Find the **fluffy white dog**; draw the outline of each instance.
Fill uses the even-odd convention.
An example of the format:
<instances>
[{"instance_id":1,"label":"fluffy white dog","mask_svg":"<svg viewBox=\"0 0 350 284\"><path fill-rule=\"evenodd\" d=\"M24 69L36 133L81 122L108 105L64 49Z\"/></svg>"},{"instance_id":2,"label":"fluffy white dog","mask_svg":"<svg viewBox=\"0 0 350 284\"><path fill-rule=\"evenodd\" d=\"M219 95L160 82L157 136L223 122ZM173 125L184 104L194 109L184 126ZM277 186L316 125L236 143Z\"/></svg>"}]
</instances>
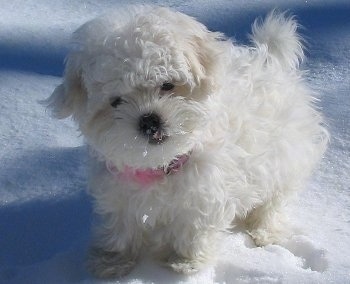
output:
<instances>
[{"instance_id":1,"label":"fluffy white dog","mask_svg":"<svg viewBox=\"0 0 350 284\"><path fill-rule=\"evenodd\" d=\"M273 12L263 21L256 21L252 27L251 47L238 46L219 33L208 31L206 27L189 16L164 8L142 6L102 16L85 24L74 33L75 48L68 54L63 84L59 85L47 101L58 119L73 116L91 149L91 164L89 178L89 191L95 200L95 211L101 218L89 259L89 266L94 274L100 277L122 276L130 271L137 261L142 245L146 243L166 265L179 272L188 273L197 271L203 264L212 259L221 233L226 232L237 222L243 222L257 245L263 245L277 242L288 235L282 212L286 200L302 186L326 148L328 136L319 113L315 108L313 94L307 87L298 68L303 56L302 44L296 30L298 25L293 18Z\"/></svg>"}]
</instances>

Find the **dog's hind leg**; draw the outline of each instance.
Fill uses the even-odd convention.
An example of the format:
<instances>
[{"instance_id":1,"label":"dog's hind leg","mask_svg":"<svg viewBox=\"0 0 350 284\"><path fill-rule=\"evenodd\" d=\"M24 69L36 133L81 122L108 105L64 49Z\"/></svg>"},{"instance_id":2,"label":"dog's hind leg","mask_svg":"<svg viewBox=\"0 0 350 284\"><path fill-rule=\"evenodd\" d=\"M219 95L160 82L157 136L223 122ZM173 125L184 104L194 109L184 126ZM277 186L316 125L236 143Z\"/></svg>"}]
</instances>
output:
<instances>
[{"instance_id":1,"label":"dog's hind leg","mask_svg":"<svg viewBox=\"0 0 350 284\"><path fill-rule=\"evenodd\" d=\"M253 238L254 241L257 246L263 246L268 244L272 244L279 243L286 238L290 236L291 232L283 210L284 202L277 197L265 203L254 209L248 215L245 220L245 221L249 235Z\"/></svg>"}]
</instances>

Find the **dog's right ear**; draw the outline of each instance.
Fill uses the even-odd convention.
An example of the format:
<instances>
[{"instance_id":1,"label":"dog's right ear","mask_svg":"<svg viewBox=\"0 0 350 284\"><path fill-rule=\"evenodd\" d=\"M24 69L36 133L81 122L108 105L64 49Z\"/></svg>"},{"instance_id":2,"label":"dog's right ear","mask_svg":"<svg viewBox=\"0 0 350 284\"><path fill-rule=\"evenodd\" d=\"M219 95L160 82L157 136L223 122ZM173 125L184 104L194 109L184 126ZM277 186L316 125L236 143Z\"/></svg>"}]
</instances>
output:
<instances>
[{"instance_id":1,"label":"dog's right ear","mask_svg":"<svg viewBox=\"0 0 350 284\"><path fill-rule=\"evenodd\" d=\"M78 112L79 108L82 108L86 102L86 91L83 84L81 76L81 70L79 62L76 54L70 54L67 58L63 81L63 83L56 87L54 91L50 97L42 103L47 104L47 107L51 109L53 116L57 118L62 119L75 114Z\"/></svg>"}]
</instances>

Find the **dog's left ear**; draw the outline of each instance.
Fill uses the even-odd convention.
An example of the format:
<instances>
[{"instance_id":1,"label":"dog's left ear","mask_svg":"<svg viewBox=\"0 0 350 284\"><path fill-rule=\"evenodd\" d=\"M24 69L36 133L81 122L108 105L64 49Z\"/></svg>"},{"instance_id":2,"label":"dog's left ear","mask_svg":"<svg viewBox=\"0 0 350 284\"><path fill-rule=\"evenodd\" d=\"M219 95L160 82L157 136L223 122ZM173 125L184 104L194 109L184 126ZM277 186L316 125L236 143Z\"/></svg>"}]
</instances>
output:
<instances>
[{"instance_id":1,"label":"dog's left ear","mask_svg":"<svg viewBox=\"0 0 350 284\"><path fill-rule=\"evenodd\" d=\"M77 114L80 108L82 108L86 102L86 91L83 84L81 76L81 70L79 62L79 55L72 53L67 57L63 81L63 83L56 87L54 91L50 97L44 102L51 110L54 117L61 119L65 118L71 115Z\"/></svg>"}]
</instances>

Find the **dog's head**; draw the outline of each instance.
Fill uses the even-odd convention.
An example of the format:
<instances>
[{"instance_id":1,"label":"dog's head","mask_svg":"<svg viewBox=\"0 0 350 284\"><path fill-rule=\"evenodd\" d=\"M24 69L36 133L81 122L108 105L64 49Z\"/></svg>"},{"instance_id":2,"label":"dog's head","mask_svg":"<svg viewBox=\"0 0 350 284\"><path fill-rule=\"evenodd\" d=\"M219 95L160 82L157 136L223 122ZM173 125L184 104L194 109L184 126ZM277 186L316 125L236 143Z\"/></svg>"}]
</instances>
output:
<instances>
[{"instance_id":1,"label":"dog's head","mask_svg":"<svg viewBox=\"0 0 350 284\"><path fill-rule=\"evenodd\" d=\"M49 105L57 117L62 118L72 115L77 122L88 143L100 154L110 160L118 167L125 166L155 168L169 164L176 157L191 151L196 145L200 144L208 122L212 119L211 109L215 104L212 97L219 88L216 78L219 53L222 52L220 34L209 32L203 25L186 15L163 8L148 8L142 7L132 11L108 15L94 20L82 26L74 35L75 48L71 51L67 58L63 84L57 87L49 100Z\"/></svg>"}]
</instances>

